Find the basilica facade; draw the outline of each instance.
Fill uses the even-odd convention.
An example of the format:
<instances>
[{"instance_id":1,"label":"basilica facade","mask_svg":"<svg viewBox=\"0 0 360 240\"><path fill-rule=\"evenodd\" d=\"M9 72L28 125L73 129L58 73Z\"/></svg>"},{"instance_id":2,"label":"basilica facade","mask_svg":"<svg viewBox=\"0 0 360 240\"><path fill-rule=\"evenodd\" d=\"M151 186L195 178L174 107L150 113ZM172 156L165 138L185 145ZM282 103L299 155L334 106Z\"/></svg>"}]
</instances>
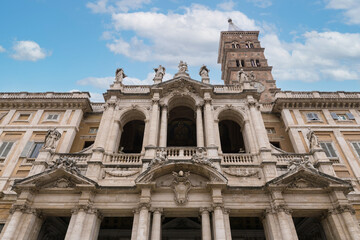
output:
<instances>
[{"instance_id":1,"label":"basilica facade","mask_svg":"<svg viewBox=\"0 0 360 240\"><path fill-rule=\"evenodd\" d=\"M123 85L126 69L117 68L113 83L104 94L105 103L91 103L88 92L0 93L0 240L45 240L49 239L84 240L107 240L120 239L143 240L229 240L233 239L252 240L353 240L360 239L360 92L301 92L283 91L277 88L258 38L259 32L234 30L220 33L218 63L221 64L223 85L212 85L207 66L200 67L198 80L194 80L188 73L186 62L181 61L173 79L162 81L166 70L162 65L155 69L154 85Z\"/></svg>"}]
</instances>

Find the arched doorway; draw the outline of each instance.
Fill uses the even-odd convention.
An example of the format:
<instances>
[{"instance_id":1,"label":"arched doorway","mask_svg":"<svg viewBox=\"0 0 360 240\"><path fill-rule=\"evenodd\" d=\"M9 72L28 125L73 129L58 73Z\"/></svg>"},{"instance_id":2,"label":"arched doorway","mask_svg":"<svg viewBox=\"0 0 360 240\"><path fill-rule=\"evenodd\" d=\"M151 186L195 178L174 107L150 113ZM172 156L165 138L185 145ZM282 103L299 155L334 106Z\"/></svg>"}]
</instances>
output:
<instances>
[{"instance_id":1,"label":"arched doorway","mask_svg":"<svg viewBox=\"0 0 360 240\"><path fill-rule=\"evenodd\" d=\"M245 147L241 129L240 125L234 121L230 120L223 120L219 122L219 131L220 135L221 147L223 153L245 153Z\"/></svg>"},{"instance_id":2,"label":"arched doorway","mask_svg":"<svg viewBox=\"0 0 360 240\"><path fill-rule=\"evenodd\" d=\"M183 106L173 108L169 113L169 118L167 136L167 146L177 147L180 146L196 146L196 128L195 113L191 108Z\"/></svg>"},{"instance_id":3,"label":"arched doorway","mask_svg":"<svg viewBox=\"0 0 360 240\"><path fill-rule=\"evenodd\" d=\"M142 149L144 133L145 125L144 121L138 120L134 120L125 124L121 138L119 149L119 152L128 153L140 153Z\"/></svg>"}]
</instances>

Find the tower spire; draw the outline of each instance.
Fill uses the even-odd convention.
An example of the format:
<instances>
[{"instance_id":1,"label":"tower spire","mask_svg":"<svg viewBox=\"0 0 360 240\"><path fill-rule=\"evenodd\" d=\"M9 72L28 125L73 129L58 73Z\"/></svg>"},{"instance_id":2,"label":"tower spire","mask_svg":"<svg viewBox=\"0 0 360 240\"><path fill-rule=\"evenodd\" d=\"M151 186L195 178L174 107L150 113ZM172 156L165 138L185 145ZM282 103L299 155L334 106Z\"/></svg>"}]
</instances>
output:
<instances>
[{"instance_id":1,"label":"tower spire","mask_svg":"<svg viewBox=\"0 0 360 240\"><path fill-rule=\"evenodd\" d=\"M229 18L228 21L229 24L228 31L242 31L240 28L233 23L231 18Z\"/></svg>"}]
</instances>

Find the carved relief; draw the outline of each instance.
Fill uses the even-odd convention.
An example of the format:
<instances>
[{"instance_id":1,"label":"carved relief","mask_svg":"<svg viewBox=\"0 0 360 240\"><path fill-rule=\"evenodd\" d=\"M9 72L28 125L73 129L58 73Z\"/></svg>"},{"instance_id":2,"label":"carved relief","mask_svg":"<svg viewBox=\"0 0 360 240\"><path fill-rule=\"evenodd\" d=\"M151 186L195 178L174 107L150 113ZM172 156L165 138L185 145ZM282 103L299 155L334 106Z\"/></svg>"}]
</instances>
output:
<instances>
[{"instance_id":1,"label":"carved relief","mask_svg":"<svg viewBox=\"0 0 360 240\"><path fill-rule=\"evenodd\" d=\"M49 186L47 187L62 188L71 188L75 186L74 184L67 179L65 178L62 178L58 179L58 180L54 182Z\"/></svg>"},{"instance_id":2,"label":"carved relief","mask_svg":"<svg viewBox=\"0 0 360 240\"><path fill-rule=\"evenodd\" d=\"M180 171L178 173L174 172L173 173L174 178L172 183L171 186L174 192L174 198L175 202L179 205L183 205L187 203L188 201L188 193L191 188L191 183L189 179L190 172L186 172Z\"/></svg>"},{"instance_id":3,"label":"carved relief","mask_svg":"<svg viewBox=\"0 0 360 240\"><path fill-rule=\"evenodd\" d=\"M56 145L57 141L61 138L61 134L56 128L52 130L48 130L48 131L45 138L45 142L43 148L46 149L52 149L52 150L56 148Z\"/></svg>"},{"instance_id":4,"label":"carved relief","mask_svg":"<svg viewBox=\"0 0 360 240\"><path fill-rule=\"evenodd\" d=\"M244 168L230 168L226 169L223 169L224 173L225 173L232 176L241 177L256 177L260 179L261 179L260 171L259 170Z\"/></svg>"},{"instance_id":5,"label":"carved relief","mask_svg":"<svg viewBox=\"0 0 360 240\"><path fill-rule=\"evenodd\" d=\"M300 179L296 179L290 183L287 187L288 188L312 188L319 187L318 185L311 183L311 182L301 178Z\"/></svg>"},{"instance_id":6,"label":"carved relief","mask_svg":"<svg viewBox=\"0 0 360 240\"><path fill-rule=\"evenodd\" d=\"M77 174L80 174L80 171L76 165L76 161L75 160L64 157L64 158L61 157L51 163L48 168L49 169L54 170L52 169L57 169L62 168L69 172Z\"/></svg>"},{"instance_id":7,"label":"carved relief","mask_svg":"<svg viewBox=\"0 0 360 240\"><path fill-rule=\"evenodd\" d=\"M168 160L167 156L167 152L166 152L165 148L161 148L161 149L157 151L156 156L151 162L150 161L149 168L150 168L154 166L161 165L165 164Z\"/></svg>"},{"instance_id":8,"label":"carved relief","mask_svg":"<svg viewBox=\"0 0 360 240\"><path fill-rule=\"evenodd\" d=\"M312 170L317 172L318 170L314 167L312 163L310 162L309 157L305 156L307 157L301 158L296 158L290 161L288 167L288 171L296 171L301 168L304 168Z\"/></svg>"},{"instance_id":9,"label":"carved relief","mask_svg":"<svg viewBox=\"0 0 360 240\"><path fill-rule=\"evenodd\" d=\"M110 170L112 171L105 170L105 174L104 177L105 179L106 175L108 175L114 177L129 177L135 175L141 171L139 170L126 171L122 170Z\"/></svg>"},{"instance_id":10,"label":"carved relief","mask_svg":"<svg viewBox=\"0 0 360 240\"><path fill-rule=\"evenodd\" d=\"M196 150L196 153L193 155L191 160L196 163L206 165L215 168L215 167L211 161L206 157L206 152L204 148L200 147L199 146Z\"/></svg>"}]
</instances>

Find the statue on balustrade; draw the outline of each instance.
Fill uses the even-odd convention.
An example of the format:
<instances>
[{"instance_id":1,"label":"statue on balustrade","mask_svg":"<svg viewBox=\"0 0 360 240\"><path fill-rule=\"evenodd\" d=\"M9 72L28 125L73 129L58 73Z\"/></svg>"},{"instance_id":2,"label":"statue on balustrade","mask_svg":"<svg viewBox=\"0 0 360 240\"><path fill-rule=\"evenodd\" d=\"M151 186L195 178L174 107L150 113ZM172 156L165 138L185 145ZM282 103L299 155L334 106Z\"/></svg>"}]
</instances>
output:
<instances>
[{"instance_id":1,"label":"statue on balustrade","mask_svg":"<svg viewBox=\"0 0 360 240\"><path fill-rule=\"evenodd\" d=\"M162 80L165 74L166 68L161 65L160 64L158 68L154 68L155 74L155 78Z\"/></svg>"},{"instance_id":2,"label":"statue on balustrade","mask_svg":"<svg viewBox=\"0 0 360 240\"><path fill-rule=\"evenodd\" d=\"M149 167L156 165L160 165L163 164L168 161L167 154L167 152L165 148L161 148L161 149L157 151L156 156L150 163Z\"/></svg>"},{"instance_id":3,"label":"statue on balustrade","mask_svg":"<svg viewBox=\"0 0 360 240\"><path fill-rule=\"evenodd\" d=\"M127 75L125 74L123 69L122 68L118 68L117 70L116 68L115 81L117 83L122 83L123 79L127 77Z\"/></svg>"}]
</instances>

